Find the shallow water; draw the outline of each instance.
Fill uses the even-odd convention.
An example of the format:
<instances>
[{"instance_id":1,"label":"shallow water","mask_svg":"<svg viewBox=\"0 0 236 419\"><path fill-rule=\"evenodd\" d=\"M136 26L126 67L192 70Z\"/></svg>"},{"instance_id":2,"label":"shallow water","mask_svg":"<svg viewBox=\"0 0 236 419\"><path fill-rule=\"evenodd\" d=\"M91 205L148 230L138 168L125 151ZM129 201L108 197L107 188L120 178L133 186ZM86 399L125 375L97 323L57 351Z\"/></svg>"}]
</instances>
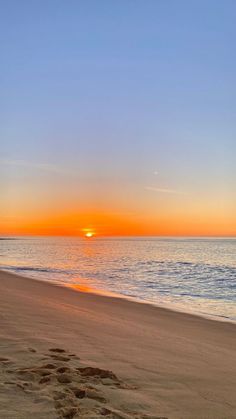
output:
<instances>
[{"instance_id":1,"label":"shallow water","mask_svg":"<svg viewBox=\"0 0 236 419\"><path fill-rule=\"evenodd\" d=\"M159 305L166 305L180 310L236 320L236 238L156 238L152 237L138 238L94 238L90 239L68 238L45 238L33 237L14 240L0 240L0 268L43 280L66 284L74 284L84 287L89 287L105 291L111 291L126 296L133 297L141 301L146 301Z\"/></svg>"}]
</instances>

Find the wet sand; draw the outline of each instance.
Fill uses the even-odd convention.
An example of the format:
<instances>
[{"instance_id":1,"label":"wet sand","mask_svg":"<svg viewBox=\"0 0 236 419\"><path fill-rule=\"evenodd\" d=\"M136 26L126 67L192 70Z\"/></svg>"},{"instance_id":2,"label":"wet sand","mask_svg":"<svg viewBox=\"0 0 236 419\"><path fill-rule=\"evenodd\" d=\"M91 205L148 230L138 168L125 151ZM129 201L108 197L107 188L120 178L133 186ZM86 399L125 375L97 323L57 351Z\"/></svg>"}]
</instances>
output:
<instances>
[{"instance_id":1,"label":"wet sand","mask_svg":"<svg viewBox=\"0 0 236 419\"><path fill-rule=\"evenodd\" d=\"M216 321L122 299L80 292L3 272L0 273L0 417L5 419L24 418L113 418L224 419L236 419L236 324Z\"/></svg>"}]
</instances>

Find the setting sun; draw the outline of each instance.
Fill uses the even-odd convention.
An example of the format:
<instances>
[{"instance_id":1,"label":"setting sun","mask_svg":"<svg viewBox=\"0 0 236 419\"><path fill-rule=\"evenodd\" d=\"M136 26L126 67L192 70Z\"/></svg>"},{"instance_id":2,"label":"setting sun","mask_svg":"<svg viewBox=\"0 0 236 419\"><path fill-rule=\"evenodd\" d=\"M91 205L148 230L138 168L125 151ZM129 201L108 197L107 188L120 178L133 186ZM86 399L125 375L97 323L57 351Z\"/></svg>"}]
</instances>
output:
<instances>
[{"instance_id":1,"label":"setting sun","mask_svg":"<svg viewBox=\"0 0 236 419\"><path fill-rule=\"evenodd\" d=\"M92 232L87 232L85 235L85 237L90 238L94 236L94 233Z\"/></svg>"},{"instance_id":2,"label":"setting sun","mask_svg":"<svg viewBox=\"0 0 236 419\"><path fill-rule=\"evenodd\" d=\"M84 236L84 237L88 238L92 238L95 234L95 230L91 227L86 227L88 228L84 228L81 230Z\"/></svg>"}]
</instances>

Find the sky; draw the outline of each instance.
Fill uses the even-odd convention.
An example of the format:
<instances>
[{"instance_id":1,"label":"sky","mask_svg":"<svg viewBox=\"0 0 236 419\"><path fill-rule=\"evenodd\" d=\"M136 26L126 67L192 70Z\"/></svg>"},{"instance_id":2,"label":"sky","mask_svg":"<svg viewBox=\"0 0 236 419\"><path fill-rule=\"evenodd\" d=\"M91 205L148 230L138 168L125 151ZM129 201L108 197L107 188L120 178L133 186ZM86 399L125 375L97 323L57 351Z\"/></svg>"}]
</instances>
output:
<instances>
[{"instance_id":1,"label":"sky","mask_svg":"<svg viewBox=\"0 0 236 419\"><path fill-rule=\"evenodd\" d=\"M0 30L1 65L0 70L0 235L80 235L89 230L99 235L123 235L236 236L236 56L235 52L236 32L236 2L232 0L141 0L72 0L68 2L61 0L11 0L1 3Z\"/></svg>"}]
</instances>

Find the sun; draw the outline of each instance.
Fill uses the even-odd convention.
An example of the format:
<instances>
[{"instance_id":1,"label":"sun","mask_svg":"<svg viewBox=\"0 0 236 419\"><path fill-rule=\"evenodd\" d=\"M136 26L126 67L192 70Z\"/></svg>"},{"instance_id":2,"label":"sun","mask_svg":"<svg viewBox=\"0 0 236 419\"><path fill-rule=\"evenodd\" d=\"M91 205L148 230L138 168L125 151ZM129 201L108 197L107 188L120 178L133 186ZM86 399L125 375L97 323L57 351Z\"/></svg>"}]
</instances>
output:
<instances>
[{"instance_id":1,"label":"sun","mask_svg":"<svg viewBox=\"0 0 236 419\"><path fill-rule=\"evenodd\" d=\"M85 237L90 238L94 236L94 233L92 232L87 232L85 235Z\"/></svg>"},{"instance_id":2,"label":"sun","mask_svg":"<svg viewBox=\"0 0 236 419\"><path fill-rule=\"evenodd\" d=\"M82 232L84 237L87 238L92 238L96 233L95 229L91 227L88 227L84 228L80 231Z\"/></svg>"}]
</instances>

